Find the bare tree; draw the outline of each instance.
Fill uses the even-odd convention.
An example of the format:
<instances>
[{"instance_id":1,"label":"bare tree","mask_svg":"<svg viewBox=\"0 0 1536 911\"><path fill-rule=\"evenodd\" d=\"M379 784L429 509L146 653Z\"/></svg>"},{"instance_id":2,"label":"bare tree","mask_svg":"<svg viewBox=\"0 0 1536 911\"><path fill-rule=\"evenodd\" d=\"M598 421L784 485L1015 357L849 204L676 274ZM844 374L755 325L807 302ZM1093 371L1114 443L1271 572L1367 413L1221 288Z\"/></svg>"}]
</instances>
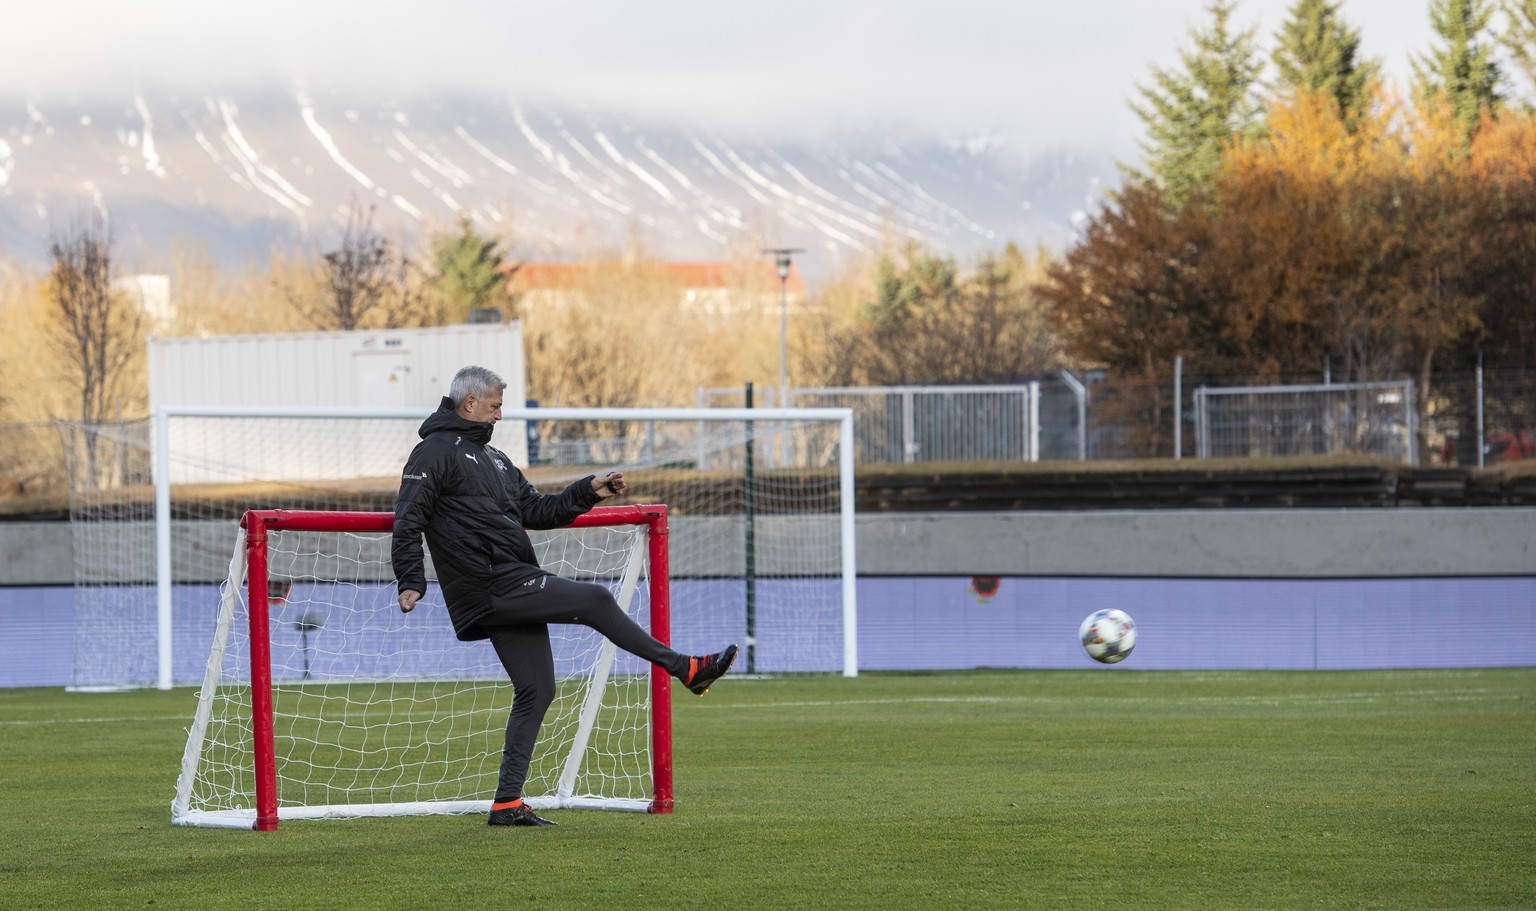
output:
<instances>
[{"instance_id":1,"label":"bare tree","mask_svg":"<svg viewBox=\"0 0 1536 911\"><path fill-rule=\"evenodd\" d=\"M79 384L79 420L90 425L120 418L123 395L127 389L126 376L143 343L143 315L139 308L113 288L112 236L103 219L96 217L54 234L49 249L52 264L47 299L54 318L54 338Z\"/></svg>"},{"instance_id":2,"label":"bare tree","mask_svg":"<svg viewBox=\"0 0 1536 911\"><path fill-rule=\"evenodd\" d=\"M98 425L120 420L130 387L130 373L142 349L144 322L141 310L113 288L112 237L103 218L94 217L53 234L49 248L52 265L45 299L50 312L50 336L78 385L79 419L83 425ZM89 428L81 437L84 448L73 455L84 460L76 480L92 488L112 484L113 473L121 469L108 452L102 451L102 438Z\"/></svg>"},{"instance_id":3,"label":"bare tree","mask_svg":"<svg viewBox=\"0 0 1536 911\"><path fill-rule=\"evenodd\" d=\"M321 329L353 330L371 324L390 328L426 322L431 314L424 313L423 296L410 279L410 263L405 257L396 255L392 245L373 225L374 206L364 207L354 199L350 207L339 247L324 254L311 294L288 292L290 301L306 320Z\"/></svg>"}]
</instances>

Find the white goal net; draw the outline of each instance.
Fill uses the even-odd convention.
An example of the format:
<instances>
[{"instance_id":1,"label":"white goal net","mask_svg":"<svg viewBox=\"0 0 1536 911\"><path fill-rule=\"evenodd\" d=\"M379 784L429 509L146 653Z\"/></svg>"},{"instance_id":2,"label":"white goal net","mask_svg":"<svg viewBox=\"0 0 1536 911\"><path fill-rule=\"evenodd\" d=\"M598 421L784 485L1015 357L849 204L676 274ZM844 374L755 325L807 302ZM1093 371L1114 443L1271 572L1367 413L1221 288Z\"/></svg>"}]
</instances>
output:
<instances>
[{"instance_id":1,"label":"white goal net","mask_svg":"<svg viewBox=\"0 0 1536 911\"><path fill-rule=\"evenodd\" d=\"M149 421L107 426L62 425L71 475L71 518L76 584L75 689L189 685L201 682L238 522L249 509L392 511L401 468L415 443L424 411L162 406ZM857 672L854 572L852 415L845 409L506 409L492 442L510 453L526 445L528 478L543 492L557 492L576 478L613 469L625 470L632 502L666 503L670 513L674 648L703 654L733 640L745 648L737 668L757 672Z\"/></svg>"}]
</instances>

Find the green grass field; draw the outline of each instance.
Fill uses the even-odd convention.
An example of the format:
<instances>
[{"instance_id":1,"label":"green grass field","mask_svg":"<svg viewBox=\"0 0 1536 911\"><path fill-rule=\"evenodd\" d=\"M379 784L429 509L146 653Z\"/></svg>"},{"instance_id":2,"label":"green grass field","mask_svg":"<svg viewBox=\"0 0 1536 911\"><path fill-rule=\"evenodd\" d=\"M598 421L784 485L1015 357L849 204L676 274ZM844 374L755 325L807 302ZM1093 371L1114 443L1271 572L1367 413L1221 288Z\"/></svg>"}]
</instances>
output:
<instances>
[{"instance_id":1,"label":"green grass field","mask_svg":"<svg viewBox=\"0 0 1536 911\"><path fill-rule=\"evenodd\" d=\"M192 690L87 695L48 690L0 690L0 908L872 908L1496 909L1536 907L1536 669L1473 671L1152 673L1117 671L985 672L725 680L702 701L675 689L677 807L672 815L555 811L559 829L489 829L478 816L294 823L266 833L172 828L168 810L194 697Z\"/></svg>"}]
</instances>

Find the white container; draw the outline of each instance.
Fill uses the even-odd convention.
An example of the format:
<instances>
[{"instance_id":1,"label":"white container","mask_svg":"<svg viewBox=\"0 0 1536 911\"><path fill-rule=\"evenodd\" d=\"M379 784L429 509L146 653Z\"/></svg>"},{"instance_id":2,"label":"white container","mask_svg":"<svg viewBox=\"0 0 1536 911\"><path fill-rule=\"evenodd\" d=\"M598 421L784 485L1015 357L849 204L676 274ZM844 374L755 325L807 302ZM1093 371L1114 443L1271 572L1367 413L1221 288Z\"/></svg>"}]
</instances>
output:
<instances>
[{"instance_id":1,"label":"white container","mask_svg":"<svg viewBox=\"0 0 1536 911\"><path fill-rule=\"evenodd\" d=\"M428 328L206 337L148 338L149 403L151 412L168 405L419 410L422 419L436 409L457 369L473 363L493 370L506 381L505 402L510 409L525 403L525 364L521 323L501 324L470 324ZM397 473L403 463L395 446L380 446L355 435L339 440L335 424L284 420L280 431L244 420L221 422L215 418L182 418L172 428L171 453L196 452L207 457L172 461L172 483L218 482L244 476L274 480L385 476ZM527 465L526 422L509 420L499 425L493 442L520 465ZM409 419L383 431L387 437L401 436L406 453L415 442L420 419ZM285 440L289 458L258 442L263 438Z\"/></svg>"}]
</instances>

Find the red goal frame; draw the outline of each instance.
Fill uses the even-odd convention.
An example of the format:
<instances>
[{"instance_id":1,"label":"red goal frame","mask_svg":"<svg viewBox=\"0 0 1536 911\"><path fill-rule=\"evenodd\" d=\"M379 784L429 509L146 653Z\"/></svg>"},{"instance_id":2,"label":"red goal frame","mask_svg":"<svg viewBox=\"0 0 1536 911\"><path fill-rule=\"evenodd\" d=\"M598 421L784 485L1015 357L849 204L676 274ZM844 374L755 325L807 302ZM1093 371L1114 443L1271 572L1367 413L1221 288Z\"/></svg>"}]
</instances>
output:
<instances>
[{"instance_id":1,"label":"red goal frame","mask_svg":"<svg viewBox=\"0 0 1536 911\"><path fill-rule=\"evenodd\" d=\"M274 731L270 637L268 534L281 530L385 533L393 531L394 513L270 509L246 511L239 522L246 535L247 572L256 809L255 830L270 831L278 826L278 801ZM641 524L649 527L648 550L651 635L664 644L670 644L670 613L667 506L653 504L642 505L595 507L566 527L575 528ZM671 813L673 806L671 691L669 674L653 665L651 681L651 751L653 796L647 812Z\"/></svg>"}]
</instances>

